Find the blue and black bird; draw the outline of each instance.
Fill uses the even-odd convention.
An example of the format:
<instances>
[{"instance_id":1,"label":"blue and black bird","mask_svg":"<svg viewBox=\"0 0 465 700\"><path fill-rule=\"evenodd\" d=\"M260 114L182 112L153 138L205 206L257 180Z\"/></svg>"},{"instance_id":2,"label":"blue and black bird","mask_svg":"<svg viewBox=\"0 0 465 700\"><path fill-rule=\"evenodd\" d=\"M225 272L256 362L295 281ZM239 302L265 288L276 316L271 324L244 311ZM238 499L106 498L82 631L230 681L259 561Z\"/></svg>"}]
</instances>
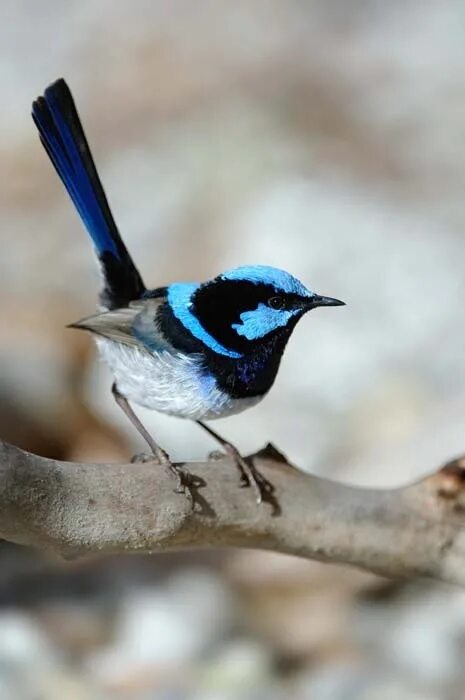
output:
<instances>
[{"instance_id":1,"label":"blue and black bird","mask_svg":"<svg viewBox=\"0 0 465 700\"><path fill-rule=\"evenodd\" d=\"M94 334L100 352L114 374L113 393L116 400L148 444L156 460L176 470L165 451L156 443L133 412L129 402L168 414L196 421L234 457L242 476L242 483L254 487L258 503L270 485L254 467L243 459L238 451L203 422L235 414L255 405L267 394L274 382L287 341L300 318L308 311L317 307L343 305L340 300L316 294L287 272L269 266L249 265L226 271L205 283L176 282L166 287L147 289L122 239L114 220L69 88L63 79L58 79L33 103L32 115L44 147L75 206L94 244L103 275L103 286L100 296L101 312L71 325L76 328L88 330Z\"/></svg>"}]
</instances>

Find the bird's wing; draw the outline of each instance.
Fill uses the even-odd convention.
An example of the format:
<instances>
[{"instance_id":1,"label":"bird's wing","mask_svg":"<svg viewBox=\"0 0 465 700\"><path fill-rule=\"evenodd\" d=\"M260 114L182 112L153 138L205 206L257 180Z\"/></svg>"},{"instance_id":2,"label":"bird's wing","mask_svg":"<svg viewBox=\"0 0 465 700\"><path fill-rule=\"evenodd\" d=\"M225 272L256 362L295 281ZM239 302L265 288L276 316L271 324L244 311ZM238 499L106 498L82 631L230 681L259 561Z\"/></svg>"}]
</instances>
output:
<instances>
[{"instance_id":1,"label":"bird's wing","mask_svg":"<svg viewBox=\"0 0 465 700\"><path fill-rule=\"evenodd\" d=\"M70 325L69 327L87 330L95 334L120 343L149 351L147 344L142 340L145 327L152 337L158 334L160 350L166 342L157 329L155 318L160 305L166 301L166 297L160 297L133 301L126 307L100 313L83 319Z\"/></svg>"}]
</instances>

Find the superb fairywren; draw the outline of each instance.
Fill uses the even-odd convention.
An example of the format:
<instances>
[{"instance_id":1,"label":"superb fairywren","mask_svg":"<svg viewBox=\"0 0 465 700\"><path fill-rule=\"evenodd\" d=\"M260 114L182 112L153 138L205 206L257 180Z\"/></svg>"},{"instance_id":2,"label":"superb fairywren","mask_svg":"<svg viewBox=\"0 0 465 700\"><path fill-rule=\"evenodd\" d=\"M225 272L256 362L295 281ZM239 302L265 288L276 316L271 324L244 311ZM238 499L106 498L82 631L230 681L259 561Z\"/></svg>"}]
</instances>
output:
<instances>
[{"instance_id":1,"label":"superb fairywren","mask_svg":"<svg viewBox=\"0 0 465 700\"><path fill-rule=\"evenodd\" d=\"M147 290L117 229L102 186L70 91L64 80L60 79L48 87L33 104L32 115L39 132L42 143L93 241L103 274L103 288L99 297L102 312L71 325L95 333L98 349L114 373L113 395L149 445L156 458L174 469L167 455L150 436L133 412L128 401L171 415L195 420L234 455L244 481L255 488L258 502L270 486L256 470L241 457L238 451L202 422L237 413L258 403L272 387L287 342L298 320L308 311L320 306L338 306L344 303L336 299L316 294L287 272L269 266L253 265L231 269L204 283L174 283L166 287Z\"/></svg>"}]
</instances>

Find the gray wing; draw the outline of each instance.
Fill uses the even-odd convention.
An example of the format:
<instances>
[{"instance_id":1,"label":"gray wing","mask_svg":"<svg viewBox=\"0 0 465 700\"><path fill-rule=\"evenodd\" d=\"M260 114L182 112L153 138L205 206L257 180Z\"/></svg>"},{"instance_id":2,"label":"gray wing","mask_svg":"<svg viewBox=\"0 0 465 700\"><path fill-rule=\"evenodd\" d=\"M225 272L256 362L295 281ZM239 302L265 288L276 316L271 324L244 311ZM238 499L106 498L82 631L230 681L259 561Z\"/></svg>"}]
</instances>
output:
<instances>
[{"instance_id":1,"label":"gray wing","mask_svg":"<svg viewBox=\"0 0 465 700\"><path fill-rule=\"evenodd\" d=\"M152 341L149 345L155 345L159 350L167 348L168 344L166 340L158 329L155 320L158 309L166 300L165 296L134 301L126 307L100 313L83 319L70 325L69 327L86 330L114 341L149 351L148 344L141 339L148 338Z\"/></svg>"}]
</instances>

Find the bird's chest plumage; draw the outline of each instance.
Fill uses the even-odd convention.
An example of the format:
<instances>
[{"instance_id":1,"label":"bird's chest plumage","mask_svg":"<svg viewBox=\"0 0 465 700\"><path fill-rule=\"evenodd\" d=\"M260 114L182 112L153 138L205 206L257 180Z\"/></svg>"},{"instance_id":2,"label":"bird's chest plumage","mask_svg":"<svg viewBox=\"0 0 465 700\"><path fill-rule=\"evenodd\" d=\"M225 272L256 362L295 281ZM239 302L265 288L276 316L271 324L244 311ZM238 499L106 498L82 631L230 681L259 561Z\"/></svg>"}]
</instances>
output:
<instances>
[{"instance_id":1,"label":"bird's chest plumage","mask_svg":"<svg viewBox=\"0 0 465 700\"><path fill-rule=\"evenodd\" d=\"M220 418L240 412L258 403L263 396L234 396L220 386L215 377L207 370L202 354L188 354L177 351L163 350L151 353L98 336L96 340L100 353L114 374L118 389L127 399L147 408L172 415L195 420Z\"/></svg>"},{"instance_id":2,"label":"bird's chest plumage","mask_svg":"<svg viewBox=\"0 0 465 700\"><path fill-rule=\"evenodd\" d=\"M286 330L279 336L254 344L250 351L237 357L231 357L216 351L191 335L174 315L169 305L165 304L159 310L157 321L163 337L168 339L172 347L182 354L202 358L201 363L207 370L209 375L215 378L216 386L230 397L240 401L245 400L246 407L257 403L270 389L276 376L279 366L281 357L289 335Z\"/></svg>"}]
</instances>

